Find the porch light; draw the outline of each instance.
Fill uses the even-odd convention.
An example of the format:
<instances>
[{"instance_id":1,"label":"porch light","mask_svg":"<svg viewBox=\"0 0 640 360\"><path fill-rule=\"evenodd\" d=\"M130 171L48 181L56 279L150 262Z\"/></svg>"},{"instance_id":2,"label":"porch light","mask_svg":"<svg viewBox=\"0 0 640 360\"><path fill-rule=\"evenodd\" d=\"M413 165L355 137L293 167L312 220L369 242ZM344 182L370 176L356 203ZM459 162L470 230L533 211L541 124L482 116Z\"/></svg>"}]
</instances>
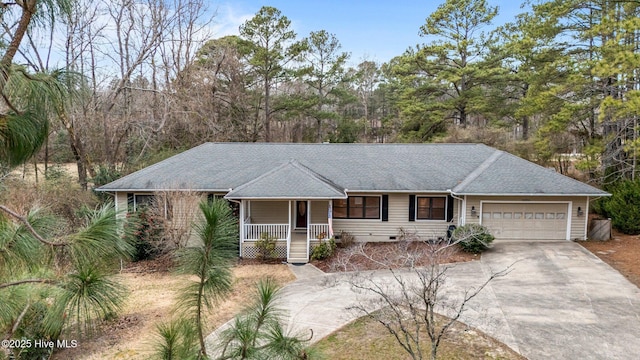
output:
<instances>
[{"instance_id":1,"label":"porch light","mask_svg":"<svg viewBox=\"0 0 640 360\"><path fill-rule=\"evenodd\" d=\"M476 211L475 206L472 206L471 210L471 214L472 216L476 216Z\"/></svg>"},{"instance_id":2,"label":"porch light","mask_svg":"<svg viewBox=\"0 0 640 360\"><path fill-rule=\"evenodd\" d=\"M579 217L584 215L584 213L582 209L580 208L582 207L578 207L577 210L577 216L579 216Z\"/></svg>"}]
</instances>

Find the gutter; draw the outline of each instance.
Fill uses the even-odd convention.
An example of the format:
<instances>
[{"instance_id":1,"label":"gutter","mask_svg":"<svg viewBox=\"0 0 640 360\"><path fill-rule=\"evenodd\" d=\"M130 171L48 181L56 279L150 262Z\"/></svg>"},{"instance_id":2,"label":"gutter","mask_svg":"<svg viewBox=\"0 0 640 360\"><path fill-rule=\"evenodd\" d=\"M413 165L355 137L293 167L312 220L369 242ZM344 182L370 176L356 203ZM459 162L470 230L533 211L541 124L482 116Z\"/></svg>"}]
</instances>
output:
<instances>
[{"instance_id":1,"label":"gutter","mask_svg":"<svg viewBox=\"0 0 640 360\"><path fill-rule=\"evenodd\" d=\"M465 210L466 206L466 202L464 198L461 198L455 195L451 189L448 189L449 195L453 198L458 200L461 201L461 208L458 209L459 226L465 225L466 221L466 212Z\"/></svg>"}]
</instances>

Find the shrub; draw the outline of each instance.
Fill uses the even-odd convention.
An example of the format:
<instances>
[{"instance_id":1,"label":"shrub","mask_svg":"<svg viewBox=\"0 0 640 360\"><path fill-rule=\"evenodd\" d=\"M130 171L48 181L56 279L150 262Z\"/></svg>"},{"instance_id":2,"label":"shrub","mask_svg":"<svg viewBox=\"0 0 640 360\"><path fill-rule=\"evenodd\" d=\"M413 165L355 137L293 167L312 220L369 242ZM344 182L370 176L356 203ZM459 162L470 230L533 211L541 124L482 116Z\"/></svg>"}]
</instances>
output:
<instances>
[{"instance_id":1,"label":"shrub","mask_svg":"<svg viewBox=\"0 0 640 360\"><path fill-rule=\"evenodd\" d=\"M339 247L343 248L347 248L354 244L355 242L355 237L354 235L350 233L345 231L341 231L339 236L340 242L338 243Z\"/></svg>"},{"instance_id":2,"label":"shrub","mask_svg":"<svg viewBox=\"0 0 640 360\"><path fill-rule=\"evenodd\" d=\"M321 240L319 244L315 246L312 250L311 257L312 260L323 260L333 255L334 251L335 251L336 245L334 238L327 240Z\"/></svg>"},{"instance_id":3,"label":"shrub","mask_svg":"<svg viewBox=\"0 0 640 360\"><path fill-rule=\"evenodd\" d=\"M277 257L276 246L276 237L270 235L266 232L262 232L260 238L260 239L256 241L255 245L258 251L257 258L263 261Z\"/></svg>"},{"instance_id":4,"label":"shrub","mask_svg":"<svg viewBox=\"0 0 640 360\"><path fill-rule=\"evenodd\" d=\"M613 226L617 229L626 234L640 234L640 213L638 210L640 207L640 181L624 180L612 186L609 190L613 196L601 200L602 207L607 217L611 218Z\"/></svg>"},{"instance_id":5,"label":"shrub","mask_svg":"<svg viewBox=\"0 0 640 360\"><path fill-rule=\"evenodd\" d=\"M155 258L159 253L159 244L163 241L162 236L163 230L160 221L150 212L148 208L143 208L134 213L128 214L127 226L130 227L127 232L132 238L132 242L135 247L135 253L133 257L133 261L137 261Z\"/></svg>"},{"instance_id":6,"label":"shrub","mask_svg":"<svg viewBox=\"0 0 640 360\"><path fill-rule=\"evenodd\" d=\"M468 224L457 228L453 231L452 240L460 245L460 246L464 251L472 253L480 253L490 248L490 246L494 239L494 237L485 226L477 224Z\"/></svg>"}]
</instances>

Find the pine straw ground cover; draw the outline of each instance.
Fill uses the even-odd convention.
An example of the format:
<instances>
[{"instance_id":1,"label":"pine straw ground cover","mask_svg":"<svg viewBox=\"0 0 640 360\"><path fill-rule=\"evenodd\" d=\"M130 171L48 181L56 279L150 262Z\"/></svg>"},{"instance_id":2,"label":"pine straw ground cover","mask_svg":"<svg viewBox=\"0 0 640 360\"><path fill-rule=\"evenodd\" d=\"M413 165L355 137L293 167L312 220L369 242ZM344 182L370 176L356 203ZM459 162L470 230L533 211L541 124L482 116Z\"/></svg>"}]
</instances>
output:
<instances>
[{"instance_id":1,"label":"pine straw ground cover","mask_svg":"<svg viewBox=\"0 0 640 360\"><path fill-rule=\"evenodd\" d=\"M578 243L617 270L636 286L640 287L640 236L636 235L627 235L614 231L610 240L606 241L590 241L580 242Z\"/></svg>"}]
</instances>

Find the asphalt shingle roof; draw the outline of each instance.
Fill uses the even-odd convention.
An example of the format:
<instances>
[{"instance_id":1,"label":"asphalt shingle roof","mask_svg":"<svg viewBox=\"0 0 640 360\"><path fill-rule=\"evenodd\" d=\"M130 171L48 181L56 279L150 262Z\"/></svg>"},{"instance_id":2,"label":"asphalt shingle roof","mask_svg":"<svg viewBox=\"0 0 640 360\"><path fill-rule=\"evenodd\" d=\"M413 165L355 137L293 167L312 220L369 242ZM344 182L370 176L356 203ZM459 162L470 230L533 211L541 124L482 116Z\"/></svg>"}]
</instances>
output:
<instances>
[{"instance_id":1,"label":"asphalt shingle roof","mask_svg":"<svg viewBox=\"0 0 640 360\"><path fill-rule=\"evenodd\" d=\"M341 188L332 182L292 159L288 162L270 171L249 182L238 187L229 192L226 197L231 199L252 198L312 198L321 199L346 198L345 189Z\"/></svg>"},{"instance_id":2,"label":"asphalt shingle roof","mask_svg":"<svg viewBox=\"0 0 640 360\"><path fill-rule=\"evenodd\" d=\"M223 192L244 198L253 196L270 197L294 197L309 191L303 197L315 194L330 198L338 192L378 191L385 192L446 192L450 190L457 194L503 194L578 195L601 196L607 193L512 155L481 144L294 144L272 143L206 143L100 187L100 191L137 191L187 189L198 191Z\"/></svg>"}]
</instances>

